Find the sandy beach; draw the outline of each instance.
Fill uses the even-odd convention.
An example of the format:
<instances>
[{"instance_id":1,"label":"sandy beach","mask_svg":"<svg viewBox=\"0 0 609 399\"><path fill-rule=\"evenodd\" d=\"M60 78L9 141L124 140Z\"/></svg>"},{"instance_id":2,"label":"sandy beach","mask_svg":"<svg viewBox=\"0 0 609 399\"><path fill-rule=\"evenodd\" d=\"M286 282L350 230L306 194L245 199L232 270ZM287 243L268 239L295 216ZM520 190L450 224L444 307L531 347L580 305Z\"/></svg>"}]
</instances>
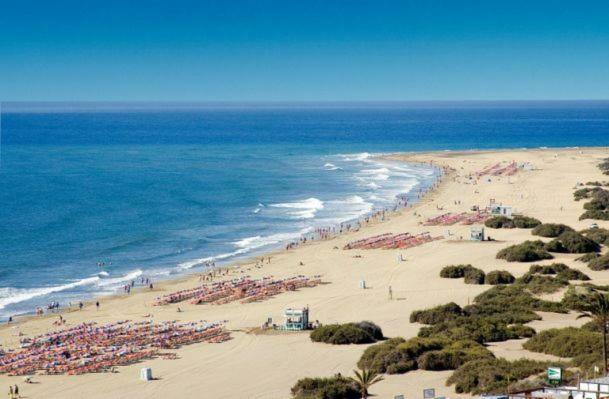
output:
<instances>
[{"instance_id":1,"label":"sandy beach","mask_svg":"<svg viewBox=\"0 0 609 399\"><path fill-rule=\"evenodd\" d=\"M366 345L336 346L310 342L308 331L256 334L247 331L259 326L270 317L280 324L284 308L309 306L312 319L324 324L368 320L381 326L386 337L415 337L421 325L409 323L410 312L453 301L463 306L490 286L464 284L462 280L441 279L438 273L443 266L463 263L470 264L485 271L506 269L516 276L524 274L531 264L511 264L494 257L500 249L531 238L530 229L486 230L496 241L484 242L469 241L470 225L423 226L424 220L449 212L467 212L474 205L485 207L491 199L514 207L517 212L546 222L563 223L577 229L587 228L592 221L579 221L583 203L572 200L576 183L606 179L595 165L609 154L608 148L579 148L574 149L555 149L397 154L389 156L392 160L430 163L451 169L439 186L411 208L403 209L383 222L375 222L331 239L307 244L288 251L278 251L271 254L271 262L257 269L251 261L233 268L225 279L243 276L280 278L298 275L321 275L324 284L281 294L264 301L245 304L234 302L222 305L196 305L185 302L153 307L156 296L200 285L197 276L156 284L154 290L138 289L127 295L101 299L100 310L89 303L83 310L63 313L67 327L91 321L101 324L122 320L187 321L225 321L233 339L219 344L199 343L172 350L178 356L174 361L157 358L118 368L118 372L78 375L35 375L33 384L23 384L23 377L0 376L0 388L19 383L25 398L59 398L288 398L293 384L301 377L330 376L336 373L351 374ZM370 390L379 398L390 398L401 393L410 398L421 397L423 388L436 388L436 396L465 397L444 384L453 371L431 372L419 370L402 375L391 375ZM352 241L388 232L417 234L425 232L445 238L407 249L343 250L344 245ZM0 327L0 342L5 349L18 347L20 338L58 329L54 324L58 315L31 317ZM507 162L531 163L532 169L520 169L513 176L483 176L475 185L466 177L498 162ZM548 359L555 358L529 352L521 348L523 339L492 344L490 348L498 357ZM593 283L609 284L609 272L594 272L569 254L557 254L554 260L537 263L562 262L589 275ZM530 323L535 330L583 324L574 314L544 314L543 320ZM151 367L155 380L147 382L138 379L141 367ZM597 221L600 227L609 228L609 221ZM360 280L365 280L368 289L359 288ZM391 301L388 296L389 286L394 293Z\"/></svg>"}]
</instances>

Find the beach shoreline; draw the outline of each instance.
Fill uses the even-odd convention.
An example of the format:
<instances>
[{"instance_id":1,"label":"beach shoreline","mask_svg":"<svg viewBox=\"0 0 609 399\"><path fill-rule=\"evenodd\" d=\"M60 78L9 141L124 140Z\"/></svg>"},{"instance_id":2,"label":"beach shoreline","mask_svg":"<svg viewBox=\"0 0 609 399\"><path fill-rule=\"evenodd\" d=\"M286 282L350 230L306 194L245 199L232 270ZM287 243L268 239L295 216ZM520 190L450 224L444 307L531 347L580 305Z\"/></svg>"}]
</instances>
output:
<instances>
[{"instance_id":1,"label":"beach shoreline","mask_svg":"<svg viewBox=\"0 0 609 399\"><path fill-rule=\"evenodd\" d=\"M247 304L158 306L150 305L156 296L200 284L198 273L155 283L155 289L137 288L129 295L102 296L100 311L89 301L83 311L74 310L63 313L70 326L85 321L105 323L122 319L141 320L152 314L155 320L228 320L227 328L235 333L232 341L215 345L199 344L185 347L177 351L183 359L173 361L157 359L119 368L119 373L76 376L39 376L40 387L26 387L34 393L29 397L69 397L86 383L87 396L96 397L95 390L107 377L132 397L164 397L174 384L186 384L181 397L194 397L201 384L206 384L215 397L234 397L234 392L226 384L237 361L250 365L256 358L263 362L262 369L278 378L276 382L265 378L259 381L243 376L242 383L249 397L272 398L287 397L289 390L288 382L296 383L295 377L330 375L334 372L348 373L365 347L332 348L310 342L307 336L297 335L253 337L240 331L248 327L257 327L269 314L279 320L280 311L287 306L309 306L323 323L356 321L370 319L380 325L388 336L414 336L420 326L408 322L409 311L448 302L465 303L486 287L466 286L459 282L442 280L437 275L438 268L450 262L468 262L489 270L508 266L515 274L524 273L526 265L509 265L493 259L498 248L529 238L527 231L492 231L499 241L487 244L455 239L469 231L467 226L439 227L422 226L422 221L445 211L464 211L471 205L485 205L490 197L513 206L520 212L548 221L583 227L589 222L577 221L582 205L572 200L572 187L580 180L603 180L594 163L607 154L608 147L577 147L521 150L444 151L384 154L385 159L409 162L433 162L435 166L451 168L437 185L411 207L400 209L385 220L374 222L325 240L317 241L288 250L276 250L223 267L230 270L227 279L251 275L257 278L267 275L280 276L320 274L330 284L279 295L263 302ZM435 235L444 235L448 229L454 237L406 250L406 262L395 263L396 250L335 250L350 241L388 231L393 233L430 231ZM17 329L28 336L59 328L51 324L58 314L23 316L9 326L0 326L0 337L5 348L15 348L18 343ZM474 190L464 177L495 161L507 161L532 162L536 168L530 171L520 171L512 177L481 181ZM375 390L387 396L405 383L414 384L413 392L423 383L436 384L448 377L446 373L418 373L391 376ZM198 364L195 359L203 353L207 359L222 359L226 364L199 382L185 382L188 374L211 367L209 362ZM151 365L164 380L150 383L151 388L144 386L133 377L136 369ZM303 363L274 370L267 368L289 349L298 348L293 358ZM577 324L573 315L547 321L550 326ZM387 285L394 287L395 295L404 300L386 301ZM259 269L252 264L262 256L271 258L271 263ZM588 272L595 282L609 282L602 272ZM444 386L438 388L444 395L465 397ZM561 255L560 260L581 268L569 255ZM370 289L358 290L357 283L360 279L370 283ZM0 383L14 381L16 377L0 376ZM302 351L311 351L311 360L307 361ZM176 313L177 306L183 306L183 313ZM319 364L325 358L332 360L326 364ZM415 374L423 380L415 383ZM547 328L546 324L539 322L540 328ZM509 348L512 352L524 350ZM500 345L498 351L507 350Z\"/></svg>"}]
</instances>

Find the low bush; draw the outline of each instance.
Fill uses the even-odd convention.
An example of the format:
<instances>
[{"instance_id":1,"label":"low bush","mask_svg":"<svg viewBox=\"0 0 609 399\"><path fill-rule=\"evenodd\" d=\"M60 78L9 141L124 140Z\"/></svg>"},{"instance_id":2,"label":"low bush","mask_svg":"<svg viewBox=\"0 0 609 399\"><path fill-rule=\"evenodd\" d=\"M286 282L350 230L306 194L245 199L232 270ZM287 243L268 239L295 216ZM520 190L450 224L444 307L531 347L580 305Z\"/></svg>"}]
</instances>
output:
<instances>
[{"instance_id":1,"label":"low bush","mask_svg":"<svg viewBox=\"0 0 609 399\"><path fill-rule=\"evenodd\" d=\"M484 272L468 264L469 265L452 265L444 267L440 272L440 276L444 278L463 278L466 284L484 284Z\"/></svg>"},{"instance_id":2,"label":"low bush","mask_svg":"<svg viewBox=\"0 0 609 399\"><path fill-rule=\"evenodd\" d=\"M504 228L520 228L524 229L529 228L533 228L541 224L539 220L534 218L520 215L518 215L511 218L504 216L494 216L490 218L485 221L485 226L489 228L497 229Z\"/></svg>"},{"instance_id":3,"label":"low bush","mask_svg":"<svg viewBox=\"0 0 609 399\"><path fill-rule=\"evenodd\" d=\"M598 168L605 174L609 174L609 158L604 158L600 164L599 162Z\"/></svg>"},{"instance_id":4,"label":"low bush","mask_svg":"<svg viewBox=\"0 0 609 399\"><path fill-rule=\"evenodd\" d=\"M489 228L497 229L504 228L514 228L515 224L512 219L509 218L505 216L493 216L485 221L485 226Z\"/></svg>"},{"instance_id":5,"label":"low bush","mask_svg":"<svg viewBox=\"0 0 609 399\"><path fill-rule=\"evenodd\" d=\"M434 307L429 309L413 311L410 316L410 323L419 323L431 325L446 321L452 320L464 315L462 308L453 302L447 304Z\"/></svg>"},{"instance_id":6,"label":"low bush","mask_svg":"<svg viewBox=\"0 0 609 399\"><path fill-rule=\"evenodd\" d=\"M524 343L523 347L528 350L541 353L549 354L561 357L573 357L579 355L600 352L602 349L602 343L601 334L590 330L581 328L568 327L559 329L551 329L543 331L534 336Z\"/></svg>"},{"instance_id":7,"label":"low bush","mask_svg":"<svg viewBox=\"0 0 609 399\"><path fill-rule=\"evenodd\" d=\"M473 267L465 270L464 277L464 282L467 284L484 284L485 277L485 273L481 270Z\"/></svg>"},{"instance_id":8,"label":"low bush","mask_svg":"<svg viewBox=\"0 0 609 399\"><path fill-rule=\"evenodd\" d=\"M582 262L587 263L600 256L601 255L595 252L589 252L591 253L584 254L584 255L577 258L574 260Z\"/></svg>"},{"instance_id":9,"label":"low bush","mask_svg":"<svg viewBox=\"0 0 609 399\"><path fill-rule=\"evenodd\" d=\"M541 275L531 274L527 273L517 280L517 284L524 285L531 292L535 294L553 293L558 291L563 288L569 285L568 280L545 275Z\"/></svg>"},{"instance_id":10,"label":"low bush","mask_svg":"<svg viewBox=\"0 0 609 399\"><path fill-rule=\"evenodd\" d=\"M413 338L407 341L402 338L393 338L381 343L378 343L367 348L362 355L357 364L359 368L366 369L380 373L399 374L417 369L416 358L426 351L442 349L446 344L446 340L441 339Z\"/></svg>"},{"instance_id":11,"label":"low bush","mask_svg":"<svg viewBox=\"0 0 609 399\"><path fill-rule=\"evenodd\" d=\"M561 263L553 263L549 265L532 265L527 273L528 274L551 275L555 275L557 278L567 280L574 280L587 281L591 279L587 275L580 271L569 267L565 264Z\"/></svg>"},{"instance_id":12,"label":"low bush","mask_svg":"<svg viewBox=\"0 0 609 399\"><path fill-rule=\"evenodd\" d=\"M609 220L609 211L597 210L588 210L582 214L579 218L579 220L593 219L594 220Z\"/></svg>"},{"instance_id":13,"label":"low bush","mask_svg":"<svg viewBox=\"0 0 609 399\"><path fill-rule=\"evenodd\" d=\"M484 358L493 358L493 354L481 344L468 340L453 340L435 337L427 338L416 337L406 341L402 339L393 339L372 346L366 349L358 362L358 367L370 369L379 373L399 374L416 369L433 370L444 370L455 369L469 361Z\"/></svg>"},{"instance_id":14,"label":"low bush","mask_svg":"<svg viewBox=\"0 0 609 399\"><path fill-rule=\"evenodd\" d=\"M517 279L517 283L524 286L531 292L536 294L549 293L553 293L569 285L569 280L575 280L586 281L590 279L586 274L578 270L570 268L566 265L561 263L555 263L548 265L532 265L527 273Z\"/></svg>"},{"instance_id":15,"label":"low bush","mask_svg":"<svg viewBox=\"0 0 609 399\"><path fill-rule=\"evenodd\" d=\"M296 399L359 399L361 395L355 382L348 378L336 376L328 378L306 378L298 380L296 384L291 389L292 397Z\"/></svg>"},{"instance_id":16,"label":"low bush","mask_svg":"<svg viewBox=\"0 0 609 399\"><path fill-rule=\"evenodd\" d=\"M515 278L512 274L507 271L503 270L495 270L497 271L492 271L486 274L484 283L490 285L511 284L515 282Z\"/></svg>"},{"instance_id":17,"label":"low bush","mask_svg":"<svg viewBox=\"0 0 609 399\"><path fill-rule=\"evenodd\" d=\"M609 268L609 253L606 254L593 259L588 263L588 267L592 270L599 271L604 270L608 270Z\"/></svg>"},{"instance_id":18,"label":"low bush","mask_svg":"<svg viewBox=\"0 0 609 399\"><path fill-rule=\"evenodd\" d=\"M586 237L594 241L598 244L603 245L609 245L609 230L602 228L593 228L589 229L583 230L580 233Z\"/></svg>"},{"instance_id":19,"label":"low bush","mask_svg":"<svg viewBox=\"0 0 609 399\"><path fill-rule=\"evenodd\" d=\"M504 359L487 358L469 362L460 367L451 375L447 381L447 385L455 385L455 391L458 393L464 393L479 394L484 393L493 394L504 393L507 389L509 382L519 381L534 375L544 372L549 365L547 362L540 362L526 359L522 359L510 362Z\"/></svg>"},{"instance_id":20,"label":"low bush","mask_svg":"<svg viewBox=\"0 0 609 399\"><path fill-rule=\"evenodd\" d=\"M532 230L532 234L535 235L545 237L549 237L553 238L558 236L567 231L573 231L572 228L563 224L544 223L537 226Z\"/></svg>"},{"instance_id":21,"label":"low bush","mask_svg":"<svg viewBox=\"0 0 609 399\"><path fill-rule=\"evenodd\" d=\"M494 358L492 352L480 344L472 341L463 340L461 341L456 341L445 347L441 350L436 350L425 352L417 358L417 368L431 371L452 370L456 369L469 361L486 358Z\"/></svg>"},{"instance_id":22,"label":"low bush","mask_svg":"<svg viewBox=\"0 0 609 399\"><path fill-rule=\"evenodd\" d=\"M542 224L538 219L530 217L518 215L513 217L513 222L515 226L515 227L523 229L534 228Z\"/></svg>"},{"instance_id":23,"label":"low bush","mask_svg":"<svg viewBox=\"0 0 609 399\"><path fill-rule=\"evenodd\" d=\"M547 259L552 259L553 257L545 248L545 244L541 241L526 241L522 243L510 246L499 251L496 256L499 259L504 259L509 262L529 262Z\"/></svg>"},{"instance_id":24,"label":"low bush","mask_svg":"<svg viewBox=\"0 0 609 399\"><path fill-rule=\"evenodd\" d=\"M359 344L372 343L383 338L382 331L378 326L371 322L366 321L358 323L333 324L321 326L312 331L310 335L310 339L315 342L321 342L338 345L351 344Z\"/></svg>"},{"instance_id":25,"label":"low bush","mask_svg":"<svg viewBox=\"0 0 609 399\"><path fill-rule=\"evenodd\" d=\"M588 199L592 197L595 192L602 190L600 187L588 188L590 187L587 187L576 190L574 193L574 199L577 201L584 199Z\"/></svg>"},{"instance_id":26,"label":"low bush","mask_svg":"<svg viewBox=\"0 0 609 399\"><path fill-rule=\"evenodd\" d=\"M465 269L467 268L471 268L473 266L469 265L451 265L443 268L440 272L440 277L445 278L463 278L465 273Z\"/></svg>"},{"instance_id":27,"label":"low bush","mask_svg":"<svg viewBox=\"0 0 609 399\"><path fill-rule=\"evenodd\" d=\"M573 231L568 231L563 233L557 238L546 244L545 249L551 252L570 253L582 253L595 252L600 250L600 245L593 240Z\"/></svg>"}]
</instances>

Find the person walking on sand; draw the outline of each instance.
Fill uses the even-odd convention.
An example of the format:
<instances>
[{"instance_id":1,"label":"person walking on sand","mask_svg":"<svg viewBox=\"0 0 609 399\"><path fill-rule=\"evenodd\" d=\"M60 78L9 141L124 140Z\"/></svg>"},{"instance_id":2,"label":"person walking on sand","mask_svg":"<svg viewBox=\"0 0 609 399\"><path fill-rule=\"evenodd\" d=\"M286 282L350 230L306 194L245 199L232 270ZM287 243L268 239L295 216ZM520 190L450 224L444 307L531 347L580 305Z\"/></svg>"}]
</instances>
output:
<instances>
[{"instance_id":1,"label":"person walking on sand","mask_svg":"<svg viewBox=\"0 0 609 399\"><path fill-rule=\"evenodd\" d=\"M19 398L17 399L21 398L20 394L19 393L19 389L17 385L15 384L13 392L14 392L14 397Z\"/></svg>"},{"instance_id":2,"label":"person walking on sand","mask_svg":"<svg viewBox=\"0 0 609 399\"><path fill-rule=\"evenodd\" d=\"M100 305L99 301L96 301L96 309L99 310Z\"/></svg>"},{"instance_id":3,"label":"person walking on sand","mask_svg":"<svg viewBox=\"0 0 609 399\"><path fill-rule=\"evenodd\" d=\"M12 386L9 386L9 391L8 395L9 399L14 399L14 395L13 388Z\"/></svg>"}]
</instances>

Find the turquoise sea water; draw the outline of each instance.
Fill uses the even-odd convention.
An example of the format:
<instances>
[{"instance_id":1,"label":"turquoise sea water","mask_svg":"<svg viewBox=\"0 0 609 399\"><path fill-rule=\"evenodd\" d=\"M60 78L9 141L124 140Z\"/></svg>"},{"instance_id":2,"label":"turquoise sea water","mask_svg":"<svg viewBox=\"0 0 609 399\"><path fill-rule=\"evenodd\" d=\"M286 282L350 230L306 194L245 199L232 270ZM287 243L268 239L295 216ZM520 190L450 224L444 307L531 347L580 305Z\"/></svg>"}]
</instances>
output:
<instances>
[{"instance_id":1,"label":"turquoise sea water","mask_svg":"<svg viewBox=\"0 0 609 399\"><path fill-rule=\"evenodd\" d=\"M557 146L609 145L609 103L354 104L274 106L228 106L151 104L3 104L0 149L0 317L30 311L53 300L64 303L115 291L136 277L149 277L155 280L200 269L206 261L226 262L280 246L317 227L331 226L395 204L396 195L413 195L433 182L438 172L430 167L386 162L375 159L372 154L401 151Z\"/></svg>"}]
</instances>

